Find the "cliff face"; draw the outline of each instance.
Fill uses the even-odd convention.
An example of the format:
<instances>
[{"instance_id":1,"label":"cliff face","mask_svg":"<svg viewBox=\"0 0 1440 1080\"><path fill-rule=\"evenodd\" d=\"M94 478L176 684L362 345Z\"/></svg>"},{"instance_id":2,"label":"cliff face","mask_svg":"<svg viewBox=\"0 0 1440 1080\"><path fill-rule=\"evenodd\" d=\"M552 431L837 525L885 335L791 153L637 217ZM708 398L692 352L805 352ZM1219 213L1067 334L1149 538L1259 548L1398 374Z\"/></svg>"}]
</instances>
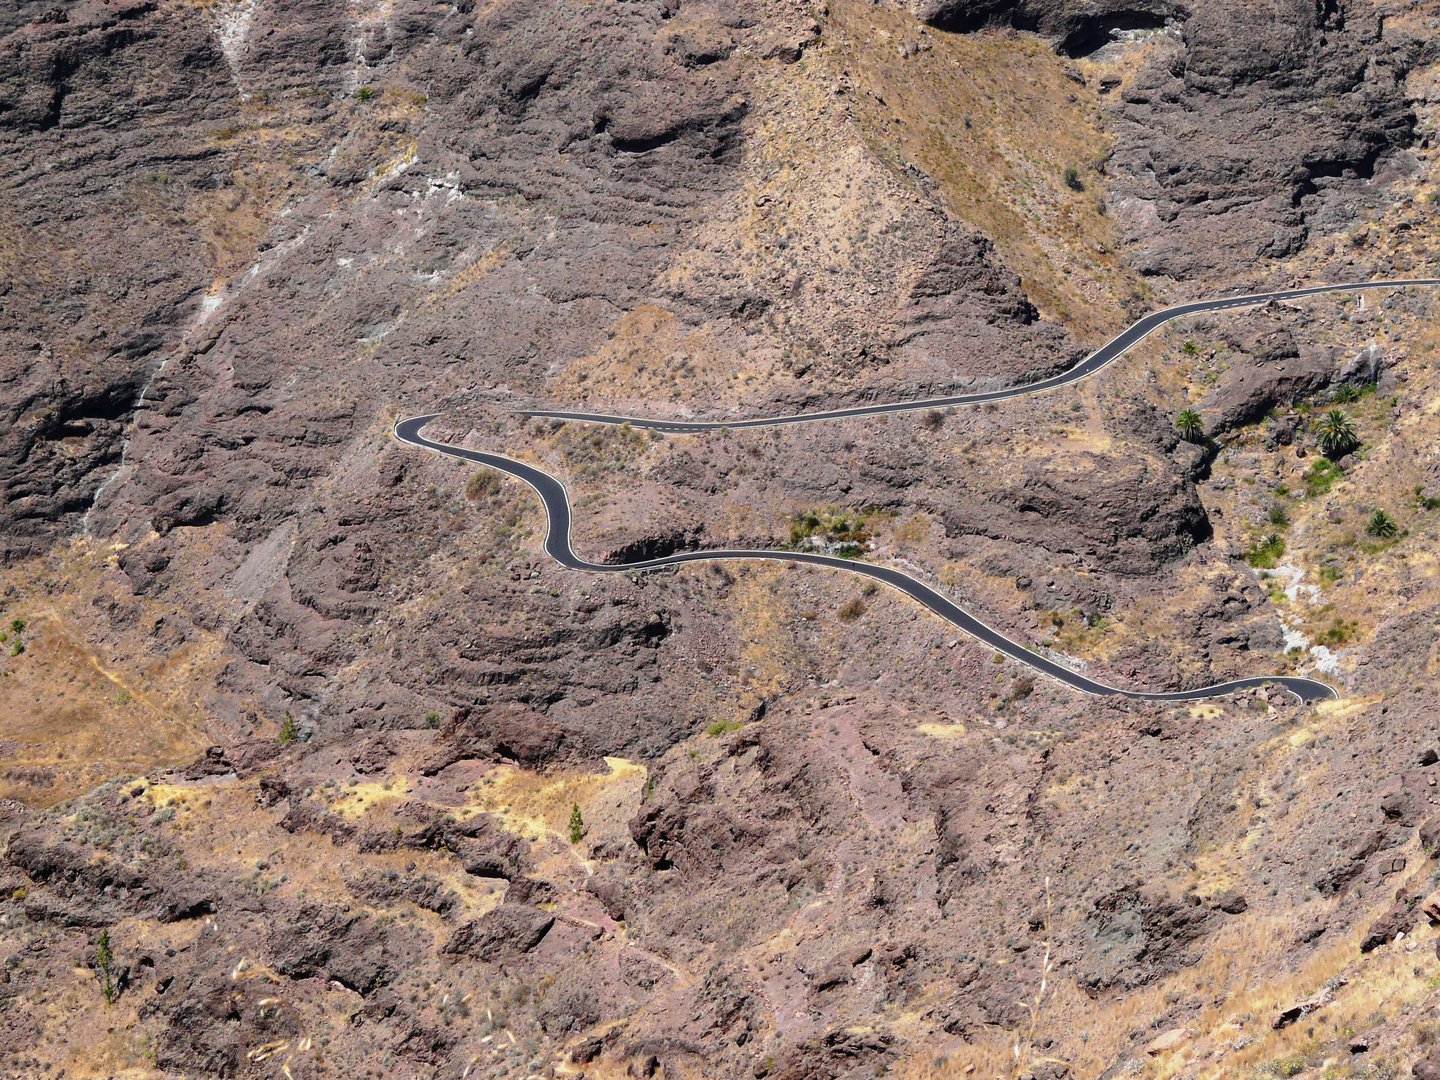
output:
<instances>
[{"instance_id":1,"label":"cliff face","mask_svg":"<svg viewBox=\"0 0 1440 1080\"><path fill-rule=\"evenodd\" d=\"M1383 202L1387 184L1419 173L1419 164L1409 151L1417 119L1405 92L1406 74L1420 62L1433 62L1434 39L1365 8L1298 3L1282 5L1201 5L1178 40L1159 49L1117 91L1115 168L1117 205L1132 223L1135 264L1140 271L1184 280L1254 268L1261 259L1281 259L1298 253L1311 237L1338 232L1355 223L1359 208Z\"/></svg>"},{"instance_id":2,"label":"cliff face","mask_svg":"<svg viewBox=\"0 0 1440 1080\"><path fill-rule=\"evenodd\" d=\"M1432 296L1375 292L1184 320L1080 386L985 407L680 438L531 418L541 405L721 419L1013 385L1062 370L1146 309L1207 292L1426 272L1434 257L1435 21L1427 10L1352 4L970 2L917 6L741 0L638 3L46 0L0 11L0 891L0 1055L15 1075L517 1075L1069 1075L1131 1073L1159 1030L1180 1029L1157 1069L1318 1069L1362 1028L1386 1068L1417 1057L1432 971L1389 942L1437 877L1418 831L1432 813L1436 393ZM539 504L519 486L395 444L394 420L439 411L429 435L528 458L566 479L581 552L613 561L708 545L852 547L933 581L995 626L1118 684L1167 690L1282 670L1332 678L1344 699L1314 711L1266 691L1188 708L1088 699L1007 663L902 600L836 572L710 563L650 576L565 574L541 557ZM1333 464L1316 447L1316 423L1330 406L1348 410L1360 443ZM1335 1024L1256 1026L1329 985ZM109 1006L93 973L102 929L115 949ZM1196 408L1210 442L1182 441L1174 416Z\"/></svg>"},{"instance_id":3,"label":"cliff face","mask_svg":"<svg viewBox=\"0 0 1440 1080\"><path fill-rule=\"evenodd\" d=\"M1435 41L1425 26L1368 5L1296 1L1287 3L945 4L919 5L917 13L933 25L964 30L1000 23L1037 31L1070 55L1113 58L1132 42L1131 54L1102 84L1115 143L1107 165L1109 202L1122 223L1132 265L1142 273L1183 280L1213 279L1298 253L1312 234L1334 233L1354 222L1358 206L1378 206L1388 183L1417 174L1418 164L1409 152L1417 120L1404 84L1411 69L1434 62Z\"/></svg>"}]
</instances>

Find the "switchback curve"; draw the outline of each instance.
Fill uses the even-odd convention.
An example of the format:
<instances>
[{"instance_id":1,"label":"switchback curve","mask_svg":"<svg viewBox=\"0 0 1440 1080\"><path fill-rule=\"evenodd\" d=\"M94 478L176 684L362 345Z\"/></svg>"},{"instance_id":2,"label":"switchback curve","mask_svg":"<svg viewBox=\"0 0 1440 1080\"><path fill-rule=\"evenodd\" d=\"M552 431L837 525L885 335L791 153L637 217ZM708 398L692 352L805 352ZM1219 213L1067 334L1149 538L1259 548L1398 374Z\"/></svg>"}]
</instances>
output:
<instances>
[{"instance_id":1,"label":"switchback curve","mask_svg":"<svg viewBox=\"0 0 1440 1080\"><path fill-rule=\"evenodd\" d=\"M891 567L811 552L756 549L707 549L625 564L596 563L580 558L572 548L572 513L566 489L559 479L532 465L505 456L429 440L420 432L438 413L398 420L393 431L400 442L500 471L528 484L540 497L547 516L546 554L566 568L591 572L647 571L689 562L713 560L768 560L822 566L868 577L900 591L982 643L1052 679L1088 694L1155 701L1196 700L1268 685L1279 686L1306 702L1339 697L1334 688L1321 681L1295 676L1250 677L1183 691L1152 692L1113 687L1091 679L1005 636L917 578ZM1316 286L1191 302L1155 311L1135 322L1074 367L1057 376L1024 385L981 393L861 406L813 413L723 421L690 421L593 413L532 410L529 416L612 425L624 424L673 434L794 424L998 401L1057 388L1077 382L1101 370L1160 327L1183 316L1344 291L1440 285L1440 279L1405 279Z\"/></svg>"},{"instance_id":2,"label":"switchback curve","mask_svg":"<svg viewBox=\"0 0 1440 1080\"><path fill-rule=\"evenodd\" d=\"M1405 279L1388 281L1312 286L1280 291L1189 302L1150 313L1126 328L1096 351L1065 372L1037 382L977 393L850 407L841 409L767 417L705 421L566 411L523 410L528 416L611 425L625 425L672 434L692 434L712 430L768 427L993 402L1046 391L1077 382L1101 370L1166 323L1188 315L1250 306L1275 300L1288 300L1329 293L1374 289L1440 285L1440 279Z\"/></svg>"},{"instance_id":3,"label":"switchback curve","mask_svg":"<svg viewBox=\"0 0 1440 1080\"><path fill-rule=\"evenodd\" d=\"M706 549L624 564L596 563L576 555L571 544L572 515L566 488L556 477L534 466L505 456L430 440L419 433L438 413L400 420L393 431L401 442L500 471L526 483L539 495L546 511L547 527L544 550L550 557L568 569L595 572L647 571L685 563L709 560L768 560L814 565L848 571L881 582L904 593L977 640L1048 677L1086 693L1103 696L1117 695L1143 700L1194 700L1270 684L1281 686L1304 701L1337 697L1335 690L1323 682L1292 676L1254 677L1178 692L1148 692L1123 689L1095 681L1005 636L917 578L891 567L812 552L756 549Z\"/></svg>"}]
</instances>

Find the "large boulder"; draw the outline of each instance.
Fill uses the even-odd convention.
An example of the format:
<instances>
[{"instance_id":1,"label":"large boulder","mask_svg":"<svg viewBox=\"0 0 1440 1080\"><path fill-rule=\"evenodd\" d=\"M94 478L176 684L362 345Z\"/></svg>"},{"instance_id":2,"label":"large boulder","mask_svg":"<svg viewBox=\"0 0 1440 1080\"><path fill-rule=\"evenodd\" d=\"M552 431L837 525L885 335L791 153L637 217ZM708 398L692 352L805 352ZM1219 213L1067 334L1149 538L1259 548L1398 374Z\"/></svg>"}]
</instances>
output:
<instances>
[{"instance_id":1,"label":"large boulder","mask_svg":"<svg viewBox=\"0 0 1440 1080\"><path fill-rule=\"evenodd\" d=\"M556 918L551 914L528 905L505 903L479 918L463 925L454 932L443 948L446 953L466 955L482 961L496 960L529 952L539 945L554 924Z\"/></svg>"},{"instance_id":2,"label":"large boulder","mask_svg":"<svg viewBox=\"0 0 1440 1080\"><path fill-rule=\"evenodd\" d=\"M1387 911L1373 922L1367 930L1360 944L1360 953L1367 953L1394 940L1399 934L1407 933L1414 927L1416 920L1414 906L1408 898L1400 898Z\"/></svg>"},{"instance_id":3,"label":"large boulder","mask_svg":"<svg viewBox=\"0 0 1440 1080\"><path fill-rule=\"evenodd\" d=\"M1081 557L1089 566L1129 574L1147 574L1178 558L1211 535L1211 525L1194 486L1173 462L1144 457L1118 457L1092 451L1073 455L1052 455L1025 465L1018 479L984 499L967 499L944 511L946 536L978 535Z\"/></svg>"}]
</instances>

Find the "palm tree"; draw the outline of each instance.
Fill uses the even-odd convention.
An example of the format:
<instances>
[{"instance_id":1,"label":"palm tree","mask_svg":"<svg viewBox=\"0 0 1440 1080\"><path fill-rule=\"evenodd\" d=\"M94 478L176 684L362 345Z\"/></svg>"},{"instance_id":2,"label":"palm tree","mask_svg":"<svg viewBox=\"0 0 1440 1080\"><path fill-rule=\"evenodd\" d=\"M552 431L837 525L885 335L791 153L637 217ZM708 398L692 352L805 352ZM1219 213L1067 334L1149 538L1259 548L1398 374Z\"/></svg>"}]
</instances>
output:
<instances>
[{"instance_id":1,"label":"palm tree","mask_svg":"<svg viewBox=\"0 0 1440 1080\"><path fill-rule=\"evenodd\" d=\"M1383 509L1376 509L1371 515L1367 523L1366 531L1370 536L1382 539L1388 539L1397 535L1398 527L1393 518Z\"/></svg>"},{"instance_id":2,"label":"palm tree","mask_svg":"<svg viewBox=\"0 0 1440 1080\"><path fill-rule=\"evenodd\" d=\"M1203 439L1203 420L1198 411L1187 407L1181 411L1176 418L1175 423L1180 434L1186 441L1194 443L1199 442Z\"/></svg>"},{"instance_id":3,"label":"palm tree","mask_svg":"<svg viewBox=\"0 0 1440 1080\"><path fill-rule=\"evenodd\" d=\"M1324 415L1315 428L1320 448L1327 457L1334 458L1342 456L1355 448L1359 441L1353 421L1340 408L1332 408Z\"/></svg>"}]
</instances>

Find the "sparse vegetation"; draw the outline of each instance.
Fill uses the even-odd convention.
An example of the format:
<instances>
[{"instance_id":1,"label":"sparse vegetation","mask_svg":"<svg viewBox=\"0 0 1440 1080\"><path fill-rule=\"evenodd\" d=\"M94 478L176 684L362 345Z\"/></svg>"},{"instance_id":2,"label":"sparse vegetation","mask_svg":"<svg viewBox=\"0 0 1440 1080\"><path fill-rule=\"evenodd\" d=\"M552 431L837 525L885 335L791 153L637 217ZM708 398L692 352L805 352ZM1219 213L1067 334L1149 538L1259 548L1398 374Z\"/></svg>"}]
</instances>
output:
<instances>
[{"instance_id":1,"label":"sparse vegetation","mask_svg":"<svg viewBox=\"0 0 1440 1080\"><path fill-rule=\"evenodd\" d=\"M435 729L439 727L441 719L440 714L435 711L430 711L425 714L423 719L427 728Z\"/></svg>"},{"instance_id":2,"label":"sparse vegetation","mask_svg":"<svg viewBox=\"0 0 1440 1080\"><path fill-rule=\"evenodd\" d=\"M1318 443L1322 452L1329 458L1338 458L1350 452L1360 444L1354 423L1343 410L1336 408L1329 409L1315 427Z\"/></svg>"},{"instance_id":3,"label":"sparse vegetation","mask_svg":"<svg viewBox=\"0 0 1440 1080\"><path fill-rule=\"evenodd\" d=\"M1283 528L1287 527L1292 523L1284 506L1277 503L1271 507L1268 516L1270 523L1279 528Z\"/></svg>"},{"instance_id":4,"label":"sparse vegetation","mask_svg":"<svg viewBox=\"0 0 1440 1080\"><path fill-rule=\"evenodd\" d=\"M464 492L466 499L473 502L488 496L497 495L501 490L502 485L500 476L492 470L486 469L471 476L467 481Z\"/></svg>"},{"instance_id":5,"label":"sparse vegetation","mask_svg":"<svg viewBox=\"0 0 1440 1080\"><path fill-rule=\"evenodd\" d=\"M652 445L646 437L628 424L611 427L586 427L570 424L560 428L556 437L556 444L565 457L567 465L577 477L590 478L623 470Z\"/></svg>"},{"instance_id":6,"label":"sparse vegetation","mask_svg":"<svg viewBox=\"0 0 1440 1080\"><path fill-rule=\"evenodd\" d=\"M584 836L585 828L580 808L578 803L573 803L568 823L568 831L569 841L572 845L580 843Z\"/></svg>"},{"instance_id":7,"label":"sparse vegetation","mask_svg":"<svg viewBox=\"0 0 1440 1080\"><path fill-rule=\"evenodd\" d=\"M708 736L719 736L737 730L744 725L738 721L717 720L704 729L704 733Z\"/></svg>"},{"instance_id":8,"label":"sparse vegetation","mask_svg":"<svg viewBox=\"0 0 1440 1080\"><path fill-rule=\"evenodd\" d=\"M844 622L853 622L860 618L867 610L864 601L857 597L840 606L837 613L840 620Z\"/></svg>"},{"instance_id":9,"label":"sparse vegetation","mask_svg":"<svg viewBox=\"0 0 1440 1080\"><path fill-rule=\"evenodd\" d=\"M924 413L922 419L922 423L925 428L933 432L938 430L943 426L945 419L945 414L941 411L937 409L931 409Z\"/></svg>"},{"instance_id":10,"label":"sparse vegetation","mask_svg":"<svg viewBox=\"0 0 1440 1080\"><path fill-rule=\"evenodd\" d=\"M128 704L133 698L132 692L123 687L116 691L115 700L116 706L123 706Z\"/></svg>"},{"instance_id":11,"label":"sparse vegetation","mask_svg":"<svg viewBox=\"0 0 1440 1080\"><path fill-rule=\"evenodd\" d=\"M355 96L356 100L362 103L367 103L374 99L377 93L373 87L367 86L359 87L355 92Z\"/></svg>"},{"instance_id":12,"label":"sparse vegetation","mask_svg":"<svg viewBox=\"0 0 1440 1080\"><path fill-rule=\"evenodd\" d=\"M1064 170L1063 179L1066 187L1078 192L1084 190L1084 185L1081 179L1079 171L1075 166L1069 166Z\"/></svg>"},{"instance_id":13,"label":"sparse vegetation","mask_svg":"<svg viewBox=\"0 0 1440 1080\"><path fill-rule=\"evenodd\" d=\"M1196 342L1191 339L1187 339L1181 346L1181 352L1188 357L1193 358L1199 355L1200 349Z\"/></svg>"},{"instance_id":14,"label":"sparse vegetation","mask_svg":"<svg viewBox=\"0 0 1440 1080\"><path fill-rule=\"evenodd\" d=\"M9 625L10 632L14 634L20 634L26 629L27 623L23 618L14 617Z\"/></svg>"}]
</instances>

